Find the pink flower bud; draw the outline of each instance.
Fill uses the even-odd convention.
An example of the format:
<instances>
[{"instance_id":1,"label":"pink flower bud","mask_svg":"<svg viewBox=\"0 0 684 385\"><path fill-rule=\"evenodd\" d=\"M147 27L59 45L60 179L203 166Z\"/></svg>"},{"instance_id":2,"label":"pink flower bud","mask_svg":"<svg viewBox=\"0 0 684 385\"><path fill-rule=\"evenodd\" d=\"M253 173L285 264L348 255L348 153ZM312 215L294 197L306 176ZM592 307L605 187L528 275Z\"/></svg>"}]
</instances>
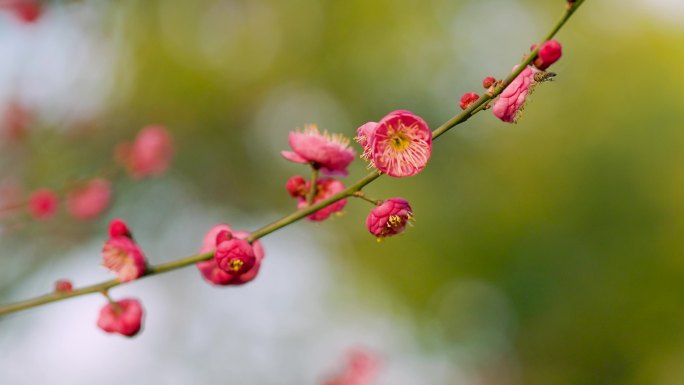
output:
<instances>
[{"instance_id":1,"label":"pink flower bud","mask_svg":"<svg viewBox=\"0 0 684 385\"><path fill-rule=\"evenodd\" d=\"M293 176L288 180L286 184L286 188L288 192L291 196L295 198L300 197L305 197L309 188L309 183L301 176Z\"/></svg>"},{"instance_id":2,"label":"pink flower bud","mask_svg":"<svg viewBox=\"0 0 684 385\"><path fill-rule=\"evenodd\" d=\"M127 225L121 219L116 219L111 222L109 231L111 238L105 242L102 250L103 262L103 266L116 273L120 282L127 282L139 278L145 273L146 267L146 260L142 251L139 247L132 239Z\"/></svg>"},{"instance_id":3,"label":"pink flower bud","mask_svg":"<svg viewBox=\"0 0 684 385\"><path fill-rule=\"evenodd\" d=\"M28 207L29 212L33 218L41 220L50 218L56 213L58 206L58 202L59 200L56 194L50 189L40 189L35 191L29 196Z\"/></svg>"},{"instance_id":4,"label":"pink flower bud","mask_svg":"<svg viewBox=\"0 0 684 385\"><path fill-rule=\"evenodd\" d=\"M340 134L331 135L326 132L320 133L316 125L306 125L303 131L292 131L289 135L289 143L293 151L282 151L281 154L284 158L294 163L311 164L315 167L320 168L323 173L327 175L340 175L344 176L348 175L347 167L353 161L355 154L354 150L349 147L349 140Z\"/></svg>"},{"instance_id":5,"label":"pink flower bud","mask_svg":"<svg viewBox=\"0 0 684 385\"><path fill-rule=\"evenodd\" d=\"M55 282L55 292L61 293L65 293L70 292L73 290L73 285L71 281L66 279L61 279Z\"/></svg>"},{"instance_id":6,"label":"pink flower bud","mask_svg":"<svg viewBox=\"0 0 684 385\"><path fill-rule=\"evenodd\" d=\"M102 178L95 178L67 194L67 207L70 214L75 218L85 220L92 219L96 217L106 210L110 203L112 195L111 183L107 180Z\"/></svg>"},{"instance_id":7,"label":"pink flower bud","mask_svg":"<svg viewBox=\"0 0 684 385\"><path fill-rule=\"evenodd\" d=\"M523 106L525 102L531 86L534 82L534 76L535 70L528 66L502 91L492 108L493 114L503 121L511 123L516 121L519 111Z\"/></svg>"},{"instance_id":8,"label":"pink flower bud","mask_svg":"<svg viewBox=\"0 0 684 385\"><path fill-rule=\"evenodd\" d=\"M141 329L143 318L143 308L138 300L129 298L107 304L101 309L97 323L98 327L108 333L117 333L129 337L136 335Z\"/></svg>"},{"instance_id":9,"label":"pink flower bud","mask_svg":"<svg viewBox=\"0 0 684 385\"><path fill-rule=\"evenodd\" d=\"M205 280L215 285L225 286L226 285L238 285L243 284L252 280L257 276L264 256L264 250L259 240L252 243L255 258L255 262L251 269L240 275L229 274L218 267L215 258L205 261L199 262L196 264L202 275ZM233 232L229 225L223 224L219 224L208 231L205 236L202 246L199 252L204 253L215 251L217 235L224 231L230 232L234 238L243 239L248 237L249 233L242 231Z\"/></svg>"},{"instance_id":10,"label":"pink flower bud","mask_svg":"<svg viewBox=\"0 0 684 385\"><path fill-rule=\"evenodd\" d=\"M164 126L145 126L138 134L132 145L125 143L119 144L115 150L115 158L125 166L132 177L137 179L152 176L157 176L163 174L168 168L174 153L172 136Z\"/></svg>"},{"instance_id":11,"label":"pink flower bud","mask_svg":"<svg viewBox=\"0 0 684 385\"><path fill-rule=\"evenodd\" d=\"M252 247L246 240L237 238L226 238L231 233L226 230L221 230L217 236L217 241L214 259L218 267L225 272L234 276L239 276L249 271L256 263L256 256Z\"/></svg>"},{"instance_id":12,"label":"pink flower bud","mask_svg":"<svg viewBox=\"0 0 684 385\"><path fill-rule=\"evenodd\" d=\"M123 237L132 238L132 234L126 223L122 219L116 218L110 222L109 229L109 235L111 238L118 237Z\"/></svg>"},{"instance_id":13,"label":"pink flower bud","mask_svg":"<svg viewBox=\"0 0 684 385\"><path fill-rule=\"evenodd\" d=\"M373 132L371 145L372 151L372 164L380 171L392 177L401 177L417 175L423 169L429 160L432 148L432 134L426 122L418 116L406 110L398 110L390 113L378 122Z\"/></svg>"},{"instance_id":14,"label":"pink flower bud","mask_svg":"<svg viewBox=\"0 0 684 385\"><path fill-rule=\"evenodd\" d=\"M461 109L464 110L468 108L468 107L479 99L479 95L473 92L467 92L465 93L464 93L460 100L459 104Z\"/></svg>"},{"instance_id":15,"label":"pink flower bud","mask_svg":"<svg viewBox=\"0 0 684 385\"><path fill-rule=\"evenodd\" d=\"M367 218L366 223L369 232L380 239L389 236L395 235L404 231L405 227L413 218L412 210L408 202L402 198L393 198L387 200L372 210Z\"/></svg>"},{"instance_id":16,"label":"pink flower bud","mask_svg":"<svg viewBox=\"0 0 684 385\"><path fill-rule=\"evenodd\" d=\"M534 65L540 70L544 71L550 66L558 60L559 60L562 55L562 47L560 43L556 40L550 40L543 43L539 50L537 58L534 61ZM537 46L534 44L532 50Z\"/></svg>"},{"instance_id":17,"label":"pink flower bud","mask_svg":"<svg viewBox=\"0 0 684 385\"><path fill-rule=\"evenodd\" d=\"M312 204L315 204L345 189L344 185L341 181L331 178L321 178L317 180L317 189ZM322 221L326 219L333 213L342 211L346 205L347 201L346 199L342 199L319 210L308 216L307 219L313 221ZM305 195L298 198L298 208L303 208L308 206Z\"/></svg>"},{"instance_id":18,"label":"pink flower bud","mask_svg":"<svg viewBox=\"0 0 684 385\"><path fill-rule=\"evenodd\" d=\"M484 88L487 89L494 85L496 83L496 79L495 78L491 76L488 76L483 79L483 83L482 83Z\"/></svg>"}]
</instances>

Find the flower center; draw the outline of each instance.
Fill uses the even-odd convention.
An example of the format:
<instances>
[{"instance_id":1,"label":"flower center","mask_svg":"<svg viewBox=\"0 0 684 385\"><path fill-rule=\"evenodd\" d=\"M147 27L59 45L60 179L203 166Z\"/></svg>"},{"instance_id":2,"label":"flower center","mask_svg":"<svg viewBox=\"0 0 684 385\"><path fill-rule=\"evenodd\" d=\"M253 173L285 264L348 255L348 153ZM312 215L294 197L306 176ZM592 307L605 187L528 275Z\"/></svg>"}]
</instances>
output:
<instances>
[{"instance_id":1,"label":"flower center","mask_svg":"<svg viewBox=\"0 0 684 385\"><path fill-rule=\"evenodd\" d=\"M391 215L388 219L387 225L388 227L393 229L398 227L401 226L403 221L401 217L397 215Z\"/></svg>"},{"instance_id":2,"label":"flower center","mask_svg":"<svg viewBox=\"0 0 684 385\"><path fill-rule=\"evenodd\" d=\"M240 270L244 264L244 263L242 260L238 259L233 259L229 261L229 265L230 269L236 272Z\"/></svg>"},{"instance_id":3,"label":"flower center","mask_svg":"<svg viewBox=\"0 0 684 385\"><path fill-rule=\"evenodd\" d=\"M396 132L389 137L389 143L392 148L397 151L401 151L405 150L409 146L411 142L409 138L405 133L401 132Z\"/></svg>"}]
</instances>

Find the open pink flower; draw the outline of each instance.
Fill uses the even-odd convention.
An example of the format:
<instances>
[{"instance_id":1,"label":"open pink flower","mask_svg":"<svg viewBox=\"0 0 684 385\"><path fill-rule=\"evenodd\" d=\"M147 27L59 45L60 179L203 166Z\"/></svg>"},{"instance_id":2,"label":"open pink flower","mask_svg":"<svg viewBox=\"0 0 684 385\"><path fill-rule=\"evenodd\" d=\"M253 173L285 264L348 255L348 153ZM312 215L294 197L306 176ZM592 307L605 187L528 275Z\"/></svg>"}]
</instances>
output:
<instances>
[{"instance_id":1,"label":"open pink flower","mask_svg":"<svg viewBox=\"0 0 684 385\"><path fill-rule=\"evenodd\" d=\"M333 178L319 178L317 181L317 190L312 203L315 204L345 189L344 184L340 181ZM332 214L343 210L348 200L342 199L327 206L315 212L306 218L312 221L322 221L328 218ZM298 208L303 208L308 206L306 198L310 184L311 183L307 182L307 194L298 197Z\"/></svg>"},{"instance_id":2,"label":"open pink flower","mask_svg":"<svg viewBox=\"0 0 684 385\"><path fill-rule=\"evenodd\" d=\"M518 115L526 100L530 88L534 82L534 76L535 70L528 65L501 93L495 102L492 109L493 114L504 122L512 123L516 121Z\"/></svg>"},{"instance_id":3,"label":"open pink flower","mask_svg":"<svg viewBox=\"0 0 684 385\"><path fill-rule=\"evenodd\" d=\"M347 167L353 161L355 154L354 150L349 147L349 140L340 134L335 134L331 135L326 132L322 133L319 132L317 126L313 125L306 125L303 131L292 131L289 135L289 143L293 151L282 151L281 155L286 159L293 162L303 164L311 164L315 167L320 168L323 173L327 175L340 175L344 176L348 175Z\"/></svg>"},{"instance_id":4,"label":"open pink flower","mask_svg":"<svg viewBox=\"0 0 684 385\"><path fill-rule=\"evenodd\" d=\"M151 125L143 128L136 137L132 145L127 143L123 143L118 146L115 151L115 156L118 161L124 164L132 178L142 178L150 176L158 176L166 172L170 164L174 151L172 138L169 132L165 127L157 125Z\"/></svg>"},{"instance_id":5,"label":"open pink flower","mask_svg":"<svg viewBox=\"0 0 684 385\"><path fill-rule=\"evenodd\" d=\"M59 199L55 192L49 189L44 188L35 191L29 196L28 207L29 212L33 218L42 220L43 219L47 219L53 216L57 211Z\"/></svg>"},{"instance_id":6,"label":"open pink flower","mask_svg":"<svg viewBox=\"0 0 684 385\"><path fill-rule=\"evenodd\" d=\"M549 40L544 42L540 48L538 54L533 63L538 69L543 71L560 59L562 55L562 47L560 43L556 40ZM532 51L536 46L537 45L532 45Z\"/></svg>"},{"instance_id":7,"label":"open pink flower","mask_svg":"<svg viewBox=\"0 0 684 385\"><path fill-rule=\"evenodd\" d=\"M107 180L102 178L95 178L90 180L83 185L68 193L67 198L67 209L72 216L78 219L86 220L95 218L107 209L111 201L112 195L111 183Z\"/></svg>"},{"instance_id":8,"label":"open pink flower","mask_svg":"<svg viewBox=\"0 0 684 385\"><path fill-rule=\"evenodd\" d=\"M144 255L139 247L132 239L127 226L122 220L117 219L111 222L109 232L111 237L105 242L102 250L103 262L103 266L116 273L121 282L131 281L140 277L145 273L146 267L146 260Z\"/></svg>"},{"instance_id":9,"label":"open pink flower","mask_svg":"<svg viewBox=\"0 0 684 385\"><path fill-rule=\"evenodd\" d=\"M413 215L412 210L408 202L402 198L391 198L374 208L369 214L366 221L367 227L370 233L380 239L389 236L395 235L404 231L407 224L413 220Z\"/></svg>"},{"instance_id":10,"label":"open pink flower","mask_svg":"<svg viewBox=\"0 0 684 385\"><path fill-rule=\"evenodd\" d=\"M373 165L380 171L392 177L402 177L415 175L423 169L431 156L432 146L432 134L427 124L423 119L408 111L398 110L392 112L379 121L370 139Z\"/></svg>"},{"instance_id":11,"label":"open pink flower","mask_svg":"<svg viewBox=\"0 0 684 385\"><path fill-rule=\"evenodd\" d=\"M129 337L136 335L140 330L142 325L144 312L142 306L139 301L135 299L127 298L107 304L101 309L97 323L98 327L108 333L117 333Z\"/></svg>"},{"instance_id":12,"label":"open pink flower","mask_svg":"<svg viewBox=\"0 0 684 385\"><path fill-rule=\"evenodd\" d=\"M255 261L253 265L250 269L239 275L231 274L219 268L215 258L205 261L199 262L196 264L200 272L205 280L215 285L223 286L228 285L238 285L243 284L252 280L256 277L259 271L261 263L265 255L263 247L259 241L254 241L252 245ZM233 232L231 228L226 224L220 224L215 226L207 232L204 238L200 253L206 253L216 250L216 240L219 233L223 231L231 232L233 237L240 239L244 239L248 237L249 233L242 231Z\"/></svg>"}]
</instances>

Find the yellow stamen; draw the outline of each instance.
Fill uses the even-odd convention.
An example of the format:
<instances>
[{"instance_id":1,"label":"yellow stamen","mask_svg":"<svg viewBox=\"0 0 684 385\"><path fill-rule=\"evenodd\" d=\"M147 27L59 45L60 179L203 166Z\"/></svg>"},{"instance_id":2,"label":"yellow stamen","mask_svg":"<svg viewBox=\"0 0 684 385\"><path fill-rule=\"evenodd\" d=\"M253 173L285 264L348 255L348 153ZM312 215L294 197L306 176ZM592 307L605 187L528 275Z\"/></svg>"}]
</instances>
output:
<instances>
[{"instance_id":1,"label":"yellow stamen","mask_svg":"<svg viewBox=\"0 0 684 385\"><path fill-rule=\"evenodd\" d=\"M244 264L244 263L242 260L238 259L232 259L231 261L230 259L229 265L230 269L236 272L240 270Z\"/></svg>"}]
</instances>

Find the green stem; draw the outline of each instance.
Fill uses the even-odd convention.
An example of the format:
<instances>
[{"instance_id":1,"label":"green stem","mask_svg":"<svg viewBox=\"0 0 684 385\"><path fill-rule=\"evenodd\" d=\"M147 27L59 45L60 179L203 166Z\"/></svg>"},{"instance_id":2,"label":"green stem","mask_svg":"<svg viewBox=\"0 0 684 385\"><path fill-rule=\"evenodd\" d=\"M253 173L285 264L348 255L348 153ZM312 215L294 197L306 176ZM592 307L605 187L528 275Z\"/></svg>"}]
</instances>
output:
<instances>
[{"instance_id":1,"label":"green stem","mask_svg":"<svg viewBox=\"0 0 684 385\"><path fill-rule=\"evenodd\" d=\"M253 231L247 240L253 242L267 235L293 223L331 204L354 195L359 190L383 175L376 170L369 173L342 191L328 198L317 203L298 210L280 219ZM434 140L453 127L466 121L477 112L481 111L484 104L499 95L507 85L519 75L521 71L536 58L540 44L520 64L516 70L512 73L489 95L484 95L459 114L453 117L434 130L431 134ZM77 296L105 291L113 287L123 284L116 279L77 289L66 293L52 293L0 307L0 316ZM149 267L142 278L152 276L188 266L213 257L213 252L191 256ZM584 0L577 0L574 5L566 10L561 18L544 38L542 42L549 40L557 33Z\"/></svg>"},{"instance_id":2,"label":"green stem","mask_svg":"<svg viewBox=\"0 0 684 385\"><path fill-rule=\"evenodd\" d=\"M312 172L310 182L310 188L307 194L306 199L307 204L310 205L312 204L317 193L317 185L319 170L317 167L312 165Z\"/></svg>"},{"instance_id":3,"label":"green stem","mask_svg":"<svg viewBox=\"0 0 684 385\"><path fill-rule=\"evenodd\" d=\"M380 200L374 200L368 197L361 191L358 191L354 193L353 192L352 196L363 200L368 202L376 206L382 204L382 201Z\"/></svg>"}]
</instances>

